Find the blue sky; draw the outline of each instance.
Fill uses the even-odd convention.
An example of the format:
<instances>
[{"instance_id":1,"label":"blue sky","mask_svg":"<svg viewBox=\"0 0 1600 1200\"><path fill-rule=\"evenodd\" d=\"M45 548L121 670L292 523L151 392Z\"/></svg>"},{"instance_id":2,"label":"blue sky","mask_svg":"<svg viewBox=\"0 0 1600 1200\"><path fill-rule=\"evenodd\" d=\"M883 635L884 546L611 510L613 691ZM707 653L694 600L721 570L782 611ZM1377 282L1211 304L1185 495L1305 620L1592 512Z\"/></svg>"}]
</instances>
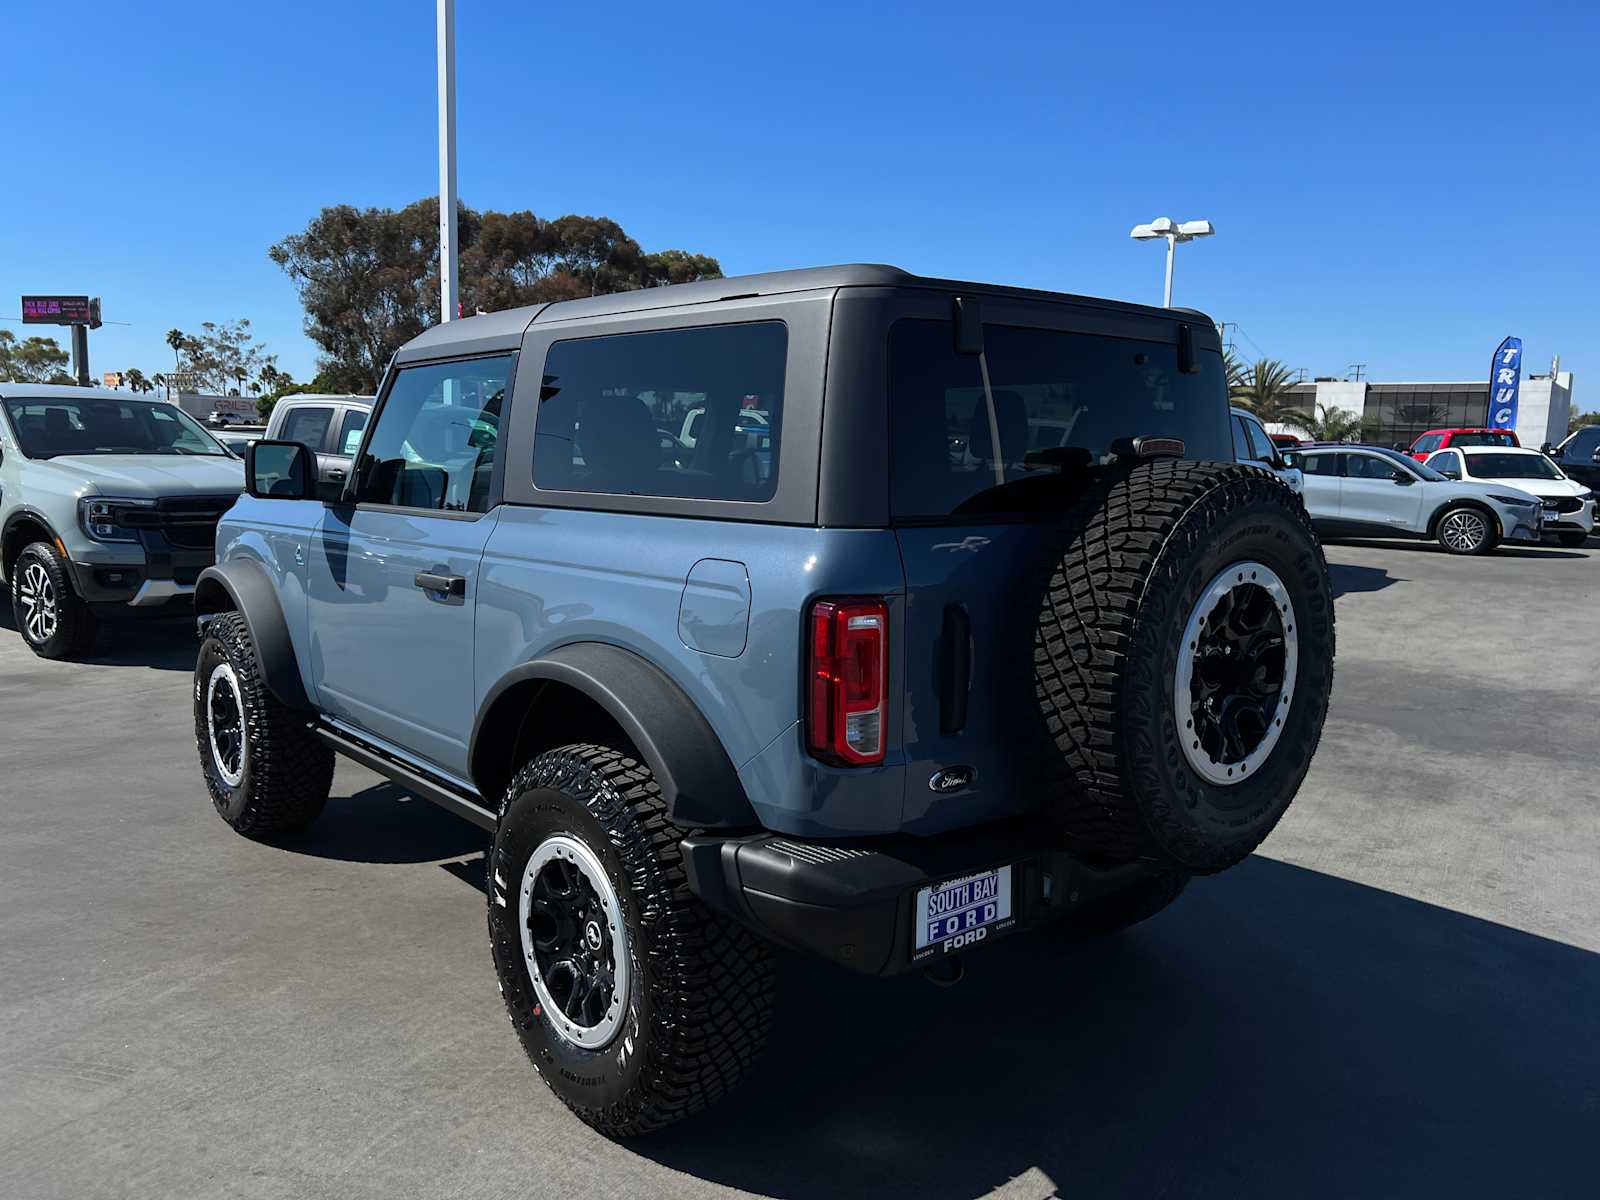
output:
<instances>
[{"instance_id":1,"label":"blue sky","mask_svg":"<svg viewBox=\"0 0 1600 1200\"><path fill-rule=\"evenodd\" d=\"M1212 219L1218 236L1179 250L1176 300L1241 326L1240 348L1327 375L1363 360L1372 379L1478 379L1502 335L1522 336L1530 371L1560 354L1583 407L1600 408L1600 242L1591 228L1600 186L1600 105L1591 79L1600 15L1596 4L1092 4L508 4L458 0L461 196L474 207L611 215L647 249L678 247L717 255L729 274L855 260L890 262L919 272L1158 302L1163 253L1127 238L1132 224L1159 216ZM265 251L328 204L399 206L438 189L432 0L277 0L265 5L78 1L72 6L8 5L0 106L14 130L0 206L0 318L17 316L20 292L99 293L112 324L91 336L93 370L170 365L164 331L244 316L298 379L315 370L295 291Z\"/></svg>"}]
</instances>

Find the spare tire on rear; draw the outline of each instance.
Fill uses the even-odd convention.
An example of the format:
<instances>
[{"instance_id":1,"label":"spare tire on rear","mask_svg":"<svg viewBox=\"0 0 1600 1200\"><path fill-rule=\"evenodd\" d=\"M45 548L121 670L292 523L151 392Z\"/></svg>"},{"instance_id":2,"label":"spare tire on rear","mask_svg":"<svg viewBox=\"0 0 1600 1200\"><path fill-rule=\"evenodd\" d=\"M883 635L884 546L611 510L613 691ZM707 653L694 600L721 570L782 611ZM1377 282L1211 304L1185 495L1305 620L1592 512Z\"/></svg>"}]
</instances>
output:
<instances>
[{"instance_id":1,"label":"spare tire on rear","mask_svg":"<svg viewBox=\"0 0 1600 1200\"><path fill-rule=\"evenodd\" d=\"M1273 475L1254 467L1224 463L1165 460L1108 472L1079 496L1063 521L1063 541L1043 597L1034 642L1034 688L1049 743L1040 756L1044 804L1076 847L1087 853L1121 860L1154 859L1192 873L1214 873L1242 861L1277 824L1306 775L1321 734L1332 685L1335 613L1325 559L1299 497Z\"/></svg>"}]
</instances>

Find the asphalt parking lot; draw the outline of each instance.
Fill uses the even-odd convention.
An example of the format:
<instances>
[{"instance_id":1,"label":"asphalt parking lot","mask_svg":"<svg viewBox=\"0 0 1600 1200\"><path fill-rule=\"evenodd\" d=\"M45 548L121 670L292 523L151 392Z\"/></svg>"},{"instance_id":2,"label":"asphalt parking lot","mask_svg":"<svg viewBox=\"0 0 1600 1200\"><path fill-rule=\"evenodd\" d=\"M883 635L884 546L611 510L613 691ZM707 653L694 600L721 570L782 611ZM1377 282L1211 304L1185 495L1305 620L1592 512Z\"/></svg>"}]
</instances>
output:
<instances>
[{"instance_id":1,"label":"asphalt parking lot","mask_svg":"<svg viewBox=\"0 0 1600 1200\"><path fill-rule=\"evenodd\" d=\"M108 639L90 664L38 661L0 618L0 1190L14 1197L187 1197L766 1196L981 1197L1591 1194L1600 1165L1600 632L1600 539L1580 551L1545 548L1461 561L1420 543L1330 545L1338 601L1336 694L1322 747L1299 801L1258 854L1230 874L1197 882L1170 912L1113 942L1077 947L1017 938L972 959L966 983L944 991L914 977L879 983L792 959L769 1056L737 1100L681 1128L624 1146L606 1142L571 1118L528 1068L502 1012L484 935L481 832L343 763L322 822L281 846L239 839L211 813L195 762L189 697L194 635L181 626L138 640Z\"/></svg>"}]
</instances>

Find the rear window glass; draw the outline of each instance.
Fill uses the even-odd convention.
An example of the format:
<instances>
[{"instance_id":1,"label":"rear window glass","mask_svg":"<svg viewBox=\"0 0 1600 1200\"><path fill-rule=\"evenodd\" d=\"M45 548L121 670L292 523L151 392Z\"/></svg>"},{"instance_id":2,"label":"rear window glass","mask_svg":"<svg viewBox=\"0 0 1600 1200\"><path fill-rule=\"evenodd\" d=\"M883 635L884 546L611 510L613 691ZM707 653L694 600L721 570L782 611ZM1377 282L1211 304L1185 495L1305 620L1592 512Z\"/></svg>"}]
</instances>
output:
<instances>
[{"instance_id":1,"label":"rear window glass","mask_svg":"<svg viewBox=\"0 0 1600 1200\"><path fill-rule=\"evenodd\" d=\"M776 491L788 332L780 321L596 337L555 343L547 355L535 436L533 480L537 489L758 502L770 500Z\"/></svg>"},{"instance_id":2,"label":"rear window glass","mask_svg":"<svg viewBox=\"0 0 1600 1200\"><path fill-rule=\"evenodd\" d=\"M324 407L295 407L290 409L278 438L287 441L300 442L316 452L322 451L326 441L327 431L333 416L333 409Z\"/></svg>"},{"instance_id":3,"label":"rear window glass","mask_svg":"<svg viewBox=\"0 0 1600 1200\"><path fill-rule=\"evenodd\" d=\"M1188 458L1232 461L1233 437L1220 354L1200 351L1198 373L1179 373L1175 344L1002 325L984 326L985 346L999 440L997 457L977 356L956 354L951 321L903 318L890 328L889 357L892 510L898 519L934 519L1005 510L1003 485L1060 471L1077 447L1095 461L1108 462L1114 440L1145 435L1183 438Z\"/></svg>"},{"instance_id":4,"label":"rear window glass","mask_svg":"<svg viewBox=\"0 0 1600 1200\"><path fill-rule=\"evenodd\" d=\"M1457 446L1517 446L1514 435L1507 433L1483 432L1469 432L1467 433L1455 433L1450 436L1450 444Z\"/></svg>"}]
</instances>

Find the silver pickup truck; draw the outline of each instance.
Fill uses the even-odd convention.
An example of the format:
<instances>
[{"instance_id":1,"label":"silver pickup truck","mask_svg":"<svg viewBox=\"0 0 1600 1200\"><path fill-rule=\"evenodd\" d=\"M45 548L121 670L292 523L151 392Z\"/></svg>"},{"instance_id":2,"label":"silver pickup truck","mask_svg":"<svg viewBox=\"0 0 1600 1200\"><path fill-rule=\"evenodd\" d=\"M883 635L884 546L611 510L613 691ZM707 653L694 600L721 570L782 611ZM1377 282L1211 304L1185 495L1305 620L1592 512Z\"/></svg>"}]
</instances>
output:
<instances>
[{"instance_id":1,"label":"silver pickup truck","mask_svg":"<svg viewBox=\"0 0 1600 1200\"><path fill-rule=\"evenodd\" d=\"M365 429L374 403L374 397L345 394L293 394L280 399L273 408L264 439L298 442L306 445L316 454L319 480L324 483L343 484L348 476L353 456Z\"/></svg>"}]
</instances>

